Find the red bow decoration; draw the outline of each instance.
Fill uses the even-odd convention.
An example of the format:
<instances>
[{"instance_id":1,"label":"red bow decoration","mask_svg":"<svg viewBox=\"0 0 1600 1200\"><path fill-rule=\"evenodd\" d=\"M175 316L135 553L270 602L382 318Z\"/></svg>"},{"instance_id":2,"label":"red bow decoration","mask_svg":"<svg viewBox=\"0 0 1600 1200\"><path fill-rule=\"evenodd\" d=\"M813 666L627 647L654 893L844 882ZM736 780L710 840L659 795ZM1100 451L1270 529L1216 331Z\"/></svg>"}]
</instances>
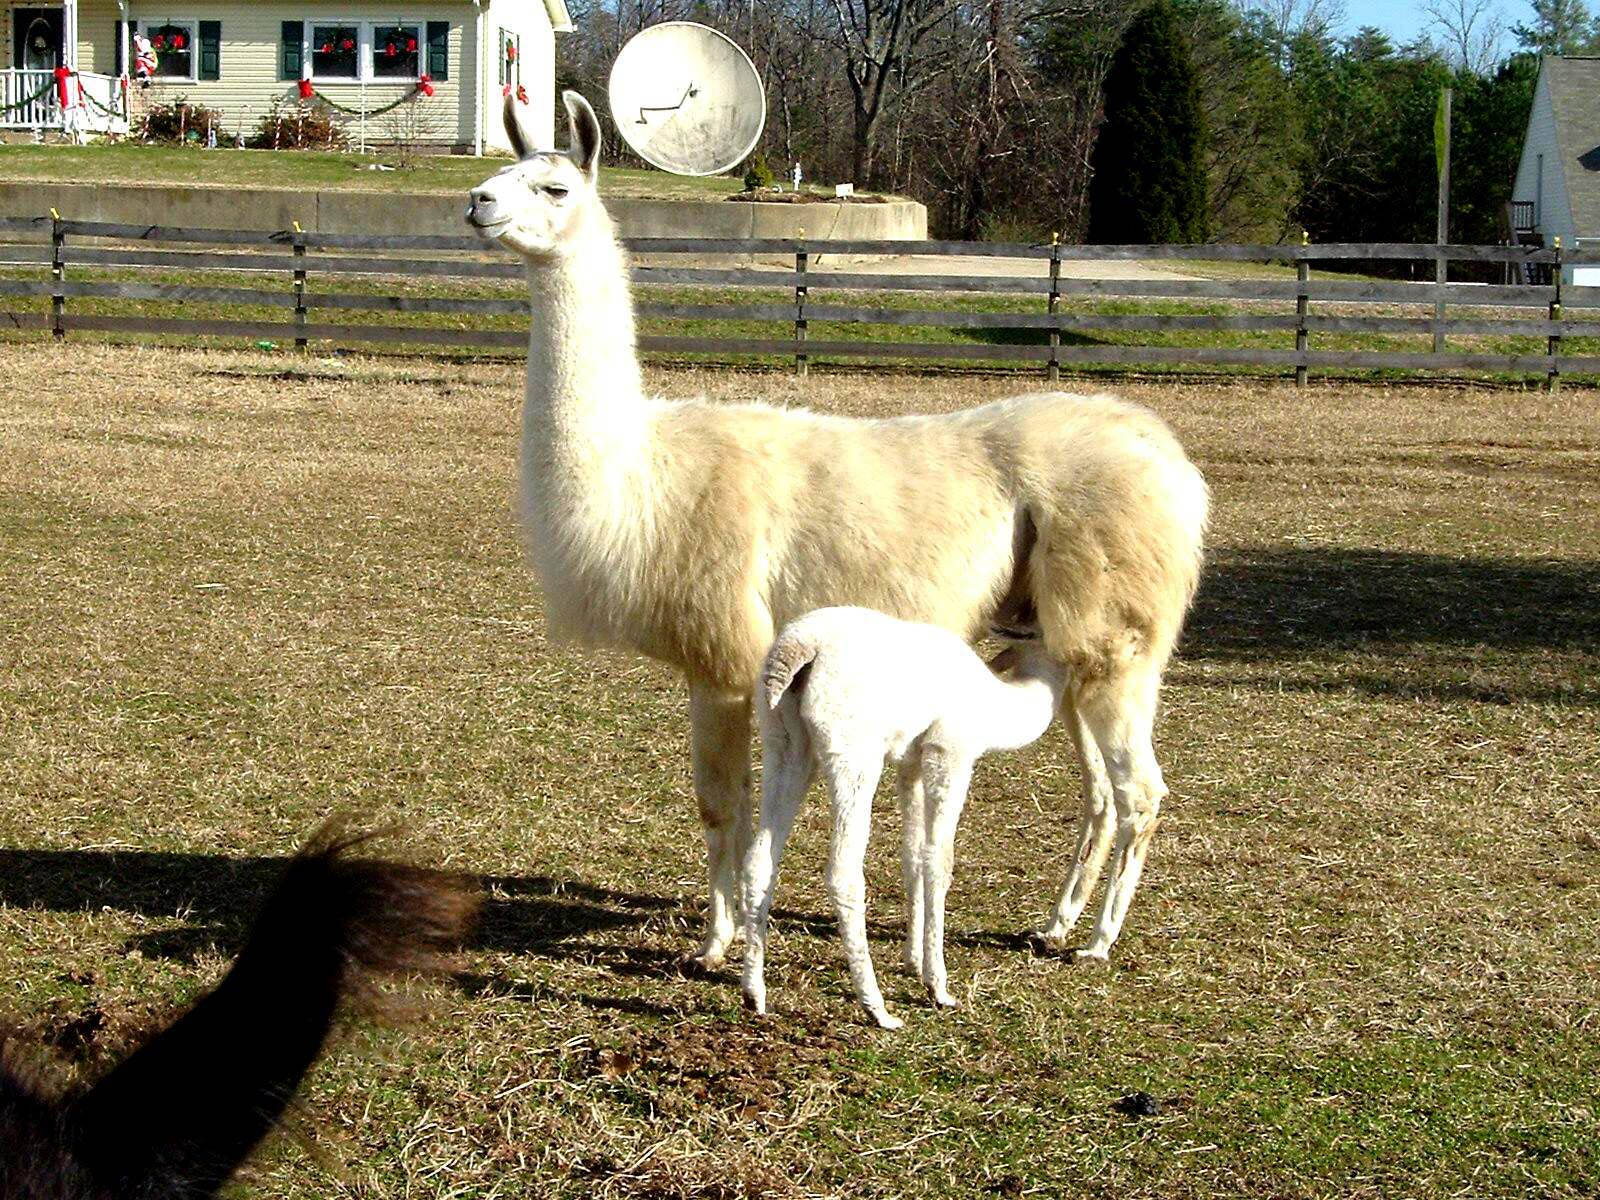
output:
<instances>
[{"instance_id":1,"label":"red bow decoration","mask_svg":"<svg viewBox=\"0 0 1600 1200\"><path fill-rule=\"evenodd\" d=\"M406 49L408 53L412 53L416 52L418 45L416 38L408 38L406 42Z\"/></svg>"},{"instance_id":2,"label":"red bow decoration","mask_svg":"<svg viewBox=\"0 0 1600 1200\"><path fill-rule=\"evenodd\" d=\"M329 42L322 45L320 52L325 55L329 55L333 53L334 49L333 43Z\"/></svg>"},{"instance_id":3,"label":"red bow decoration","mask_svg":"<svg viewBox=\"0 0 1600 1200\"><path fill-rule=\"evenodd\" d=\"M502 86L502 93L503 97L508 98L512 95L512 87L509 83Z\"/></svg>"},{"instance_id":4,"label":"red bow decoration","mask_svg":"<svg viewBox=\"0 0 1600 1200\"><path fill-rule=\"evenodd\" d=\"M518 85L516 89L517 99L523 104L529 104L529 99L528 94L524 86Z\"/></svg>"},{"instance_id":5,"label":"red bow decoration","mask_svg":"<svg viewBox=\"0 0 1600 1200\"><path fill-rule=\"evenodd\" d=\"M310 79L301 79L298 85L300 98L303 100L308 100L312 98L314 94L314 88Z\"/></svg>"},{"instance_id":6,"label":"red bow decoration","mask_svg":"<svg viewBox=\"0 0 1600 1200\"><path fill-rule=\"evenodd\" d=\"M418 84L418 91L424 96L429 97L433 97L435 93L432 77L426 73L420 76Z\"/></svg>"},{"instance_id":7,"label":"red bow decoration","mask_svg":"<svg viewBox=\"0 0 1600 1200\"><path fill-rule=\"evenodd\" d=\"M165 49L166 45L166 40L164 36L158 34L152 41L153 48L159 51Z\"/></svg>"},{"instance_id":8,"label":"red bow decoration","mask_svg":"<svg viewBox=\"0 0 1600 1200\"><path fill-rule=\"evenodd\" d=\"M508 62L513 62L516 60L517 54L516 46L512 44L508 44L507 49L507 58Z\"/></svg>"},{"instance_id":9,"label":"red bow decoration","mask_svg":"<svg viewBox=\"0 0 1600 1200\"><path fill-rule=\"evenodd\" d=\"M352 39L346 38L341 43L341 49L347 53L355 48L355 43Z\"/></svg>"},{"instance_id":10,"label":"red bow decoration","mask_svg":"<svg viewBox=\"0 0 1600 1200\"><path fill-rule=\"evenodd\" d=\"M171 41L172 48L176 50L182 50L185 46L185 39L183 35L174 35Z\"/></svg>"},{"instance_id":11,"label":"red bow decoration","mask_svg":"<svg viewBox=\"0 0 1600 1200\"><path fill-rule=\"evenodd\" d=\"M73 73L65 67L58 67L53 70L58 94L59 106L64 110L70 106L68 90L68 81Z\"/></svg>"},{"instance_id":12,"label":"red bow decoration","mask_svg":"<svg viewBox=\"0 0 1600 1200\"><path fill-rule=\"evenodd\" d=\"M397 55L398 51L396 44L391 42L386 45L385 55L389 58L393 58Z\"/></svg>"}]
</instances>

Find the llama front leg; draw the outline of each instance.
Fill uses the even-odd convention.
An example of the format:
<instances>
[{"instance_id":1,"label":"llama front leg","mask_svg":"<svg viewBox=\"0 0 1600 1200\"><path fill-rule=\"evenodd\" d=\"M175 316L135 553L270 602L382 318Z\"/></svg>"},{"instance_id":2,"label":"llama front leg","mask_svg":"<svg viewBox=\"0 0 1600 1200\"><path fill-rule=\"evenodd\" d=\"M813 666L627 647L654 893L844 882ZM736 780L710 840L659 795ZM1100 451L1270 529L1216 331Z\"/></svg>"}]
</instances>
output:
<instances>
[{"instance_id":1,"label":"llama front leg","mask_svg":"<svg viewBox=\"0 0 1600 1200\"><path fill-rule=\"evenodd\" d=\"M881 771L881 759L870 764L828 755L823 764L832 806L833 827L827 871L827 886L835 907L851 978L858 999L882 1029L898 1029L904 1023L888 1013L873 970L866 933L864 863L870 827L871 803Z\"/></svg>"},{"instance_id":2,"label":"llama front leg","mask_svg":"<svg viewBox=\"0 0 1600 1200\"><path fill-rule=\"evenodd\" d=\"M1159 680L1154 670L1146 674L1109 681L1097 690L1092 703L1084 705L1084 719L1102 753L1113 790L1117 824L1110 874L1091 938L1077 956L1105 961L1120 931L1141 876L1149 845L1157 826L1161 802L1167 790L1153 751L1152 735Z\"/></svg>"},{"instance_id":3,"label":"llama front leg","mask_svg":"<svg viewBox=\"0 0 1600 1200\"><path fill-rule=\"evenodd\" d=\"M923 766L928 806L923 861L925 923L922 980L933 1003L941 1008L956 1008L958 1003L948 990L943 946L946 902L952 874L954 837L970 783L973 764L969 759L950 755L946 752L929 750L924 753Z\"/></svg>"},{"instance_id":4,"label":"llama front leg","mask_svg":"<svg viewBox=\"0 0 1600 1200\"><path fill-rule=\"evenodd\" d=\"M922 979L923 973L924 907L923 861L926 836L926 800L919 752L913 748L900 762L898 778L902 824L901 866L903 887L907 912L907 926L902 961L906 969Z\"/></svg>"},{"instance_id":5,"label":"llama front leg","mask_svg":"<svg viewBox=\"0 0 1600 1200\"><path fill-rule=\"evenodd\" d=\"M760 1015L766 1012L764 961L769 917L780 861L799 807L809 787L813 773L809 740L802 729L792 736L774 721L763 730L763 784L759 820L743 870L743 901L746 941L743 969L743 995L746 1006Z\"/></svg>"},{"instance_id":6,"label":"llama front leg","mask_svg":"<svg viewBox=\"0 0 1600 1200\"><path fill-rule=\"evenodd\" d=\"M750 696L737 695L691 683L690 701L691 741L694 787L708 854L709 905L705 938L700 948L685 960L685 965L708 971L720 965L735 932L738 879L750 842Z\"/></svg>"},{"instance_id":7,"label":"llama front leg","mask_svg":"<svg viewBox=\"0 0 1600 1200\"><path fill-rule=\"evenodd\" d=\"M1054 943L1064 939L1079 919L1101 875L1111 848L1114 804L1113 790L1103 756L1073 703L1067 700L1062 707L1062 718L1072 740L1080 767L1081 787L1081 808L1074 859L1049 921L1036 935L1044 941Z\"/></svg>"}]
</instances>

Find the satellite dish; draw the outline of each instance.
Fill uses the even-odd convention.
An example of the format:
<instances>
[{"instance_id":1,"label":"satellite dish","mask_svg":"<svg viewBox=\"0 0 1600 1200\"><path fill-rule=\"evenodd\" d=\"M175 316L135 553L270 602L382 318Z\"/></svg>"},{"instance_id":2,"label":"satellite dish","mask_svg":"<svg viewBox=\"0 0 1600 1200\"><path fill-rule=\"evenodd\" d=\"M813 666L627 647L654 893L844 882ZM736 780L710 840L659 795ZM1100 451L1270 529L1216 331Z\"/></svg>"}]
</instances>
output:
<instances>
[{"instance_id":1,"label":"satellite dish","mask_svg":"<svg viewBox=\"0 0 1600 1200\"><path fill-rule=\"evenodd\" d=\"M623 47L613 66L608 85L610 109L619 134L638 155L656 167L679 175L702 176L725 172L744 160L756 146L764 127L766 111L763 83L751 60L735 42L712 28L693 22L664 22L642 30Z\"/></svg>"}]
</instances>

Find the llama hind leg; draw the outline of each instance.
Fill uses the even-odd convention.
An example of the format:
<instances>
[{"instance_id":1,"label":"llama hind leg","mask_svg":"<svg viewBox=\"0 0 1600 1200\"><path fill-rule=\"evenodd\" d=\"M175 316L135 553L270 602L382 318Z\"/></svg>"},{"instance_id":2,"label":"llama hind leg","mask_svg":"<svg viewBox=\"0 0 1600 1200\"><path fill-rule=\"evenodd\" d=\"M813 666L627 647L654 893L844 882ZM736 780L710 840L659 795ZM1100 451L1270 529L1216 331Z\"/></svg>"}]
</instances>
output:
<instances>
[{"instance_id":1,"label":"llama hind leg","mask_svg":"<svg viewBox=\"0 0 1600 1200\"><path fill-rule=\"evenodd\" d=\"M810 739L803 728L789 731L776 719L763 727L763 785L759 819L743 869L743 902L746 942L743 966L743 995L746 1006L761 1015L766 1012L764 965L769 916L780 861L798 811L813 776Z\"/></svg>"},{"instance_id":2,"label":"llama hind leg","mask_svg":"<svg viewBox=\"0 0 1600 1200\"><path fill-rule=\"evenodd\" d=\"M852 983L858 998L881 1028L899 1029L904 1023L888 1013L872 966L866 932L864 863L870 829L871 803L881 771L881 759L871 762L829 755L822 762L833 812L833 826L827 870L827 886L836 911Z\"/></svg>"},{"instance_id":3,"label":"llama hind leg","mask_svg":"<svg viewBox=\"0 0 1600 1200\"><path fill-rule=\"evenodd\" d=\"M959 1005L948 990L943 946L946 902L952 874L954 838L971 779L972 762L938 751L928 750L923 755L928 801L923 863L925 921L922 980L933 1003L940 1008L955 1008Z\"/></svg>"},{"instance_id":4,"label":"llama hind leg","mask_svg":"<svg viewBox=\"0 0 1600 1200\"><path fill-rule=\"evenodd\" d=\"M1090 941L1077 955L1104 961L1118 936L1140 878L1151 839L1155 832L1166 787L1153 751L1152 734L1159 684L1159 670L1142 663L1134 671L1094 684L1080 705L1084 720L1103 756L1112 787L1117 820L1108 881Z\"/></svg>"},{"instance_id":5,"label":"llama hind leg","mask_svg":"<svg viewBox=\"0 0 1600 1200\"><path fill-rule=\"evenodd\" d=\"M685 965L710 971L720 965L736 931L738 877L748 850L750 835L750 698L691 683L690 709L694 786L708 854L709 902L706 935L699 949L685 960Z\"/></svg>"},{"instance_id":6,"label":"llama hind leg","mask_svg":"<svg viewBox=\"0 0 1600 1200\"><path fill-rule=\"evenodd\" d=\"M1103 756L1073 703L1068 701L1063 704L1062 717L1071 737L1080 767L1082 808L1078 826L1075 856L1049 921L1036 935L1049 943L1064 939L1079 919L1101 875L1111 848L1114 813L1113 789Z\"/></svg>"},{"instance_id":7,"label":"llama hind leg","mask_svg":"<svg viewBox=\"0 0 1600 1200\"><path fill-rule=\"evenodd\" d=\"M920 752L912 750L900 762L898 781L902 822L901 868L907 915L906 939L903 947L902 962L905 968L919 977L923 977L924 904L923 862L926 833L926 802Z\"/></svg>"}]
</instances>

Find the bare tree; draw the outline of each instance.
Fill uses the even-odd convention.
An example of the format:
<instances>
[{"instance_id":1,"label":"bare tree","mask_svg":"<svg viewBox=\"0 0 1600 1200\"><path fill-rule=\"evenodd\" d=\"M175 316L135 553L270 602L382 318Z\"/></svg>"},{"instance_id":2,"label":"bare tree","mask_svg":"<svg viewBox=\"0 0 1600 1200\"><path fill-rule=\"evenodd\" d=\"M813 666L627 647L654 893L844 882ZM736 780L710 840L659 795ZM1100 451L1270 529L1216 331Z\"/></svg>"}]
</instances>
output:
<instances>
[{"instance_id":1,"label":"bare tree","mask_svg":"<svg viewBox=\"0 0 1600 1200\"><path fill-rule=\"evenodd\" d=\"M1497 0L1425 0L1422 7L1453 65L1475 74L1488 74L1501 59L1507 22Z\"/></svg>"},{"instance_id":2,"label":"bare tree","mask_svg":"<svg viewBox=\"0 0 1600 1200\"><path fill-rule=\"evenodd\" d=\"M1246 16L1257 22L1273 47L1279 66L1288 66L1290 48L1299 37L1308 36L1321 40L1331 38L1334 30L1344 22L1346 11L1344 0L1244 0L1242 7Z\"/></svg>"}]
</instances>

